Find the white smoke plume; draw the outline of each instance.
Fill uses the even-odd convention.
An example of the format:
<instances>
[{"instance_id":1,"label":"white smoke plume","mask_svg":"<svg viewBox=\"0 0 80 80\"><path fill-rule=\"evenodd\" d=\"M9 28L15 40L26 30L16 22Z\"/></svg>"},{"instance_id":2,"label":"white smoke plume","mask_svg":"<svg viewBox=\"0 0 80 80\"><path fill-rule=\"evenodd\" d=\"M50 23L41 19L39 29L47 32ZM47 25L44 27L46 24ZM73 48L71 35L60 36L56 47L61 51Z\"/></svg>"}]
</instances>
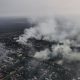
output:
<instances>
[{"instance_id":1,"label":"white smoke plume","mask_svg":"<svg viewBox=\"0 0 80 80\"><path fill-rule=\"evenodd\" d=\"M35 53L34 57L42 60L46 60L50 59L49 54L50 56L51 51L50 53L49 49L45 49L45 50L38 52Z\"/></svg>"},{"instance_id":2,"label":"white smoke plume","mask_svg":"<svg viewBox=\"0 0 80 80\"><path fill-rule=\"evenodd\" d=\"M46 50L39 52L35 53L34 57L42 59L49 59L48 55L51 54L52 56L60 54L63 56L63 59L74 60L74 61L76 60L80 61L80 53L75 52L74 53L70 47L71 46L75 46L79 47L80 43L80 27L78 25L74 24L71 22L65 19L48 18L47 18L45 19L44 19L36 21L37 23L35 27L30 27L32 28L26 29L24 30L24 34L21 35L17 41L18 42L21 44L27 45L27 40L30 38L34 38L39 40L41 39L49 41L55 41L53 40L58 41L64 43L63 45L57 45L53 47L52 48L53 52L52 53L46 49Z\"/></svg>"},{"instance_id":3,"label":"white smoke plume","mask_svg":"<svg viewBox=\"0 0 80 80\"><path fill-rule=\"evenodd\" d=\"M69 22L65 21L67 22L64 21L59 23L58 24L56 20L52 18L53 19L49 18L51 19L47 18L49 19L45 19L37 21L37 25L34 27L30 27L32 28L26 29L24 30L24 34L20 36L19 35L19 40L16 41L19 42L23 44L26 44L28 39L31 38L35 38L40 40L42 38L43 40L54 41L52 40L57 40L62 41L66 39L74 39L72 40L76 39L79 43L80 39L80 34L79 36L80 32L80 27L72 24L73 23Z\"/></svg>"},{"instance_id":4,"label":"white smoke plume","mask_svg":"<svg viewBox=\"0 0 80 80\"><path fill-rule=\"evenodd\" d=\"M19 42L23 44L26 44L28 39L32 37L33 38L35 38L39 40L43 37L43 40L48 40L52 41L54 36L53 34L55 34L55 32L56 22L52 19L48 21L47 19L43 21L41 21L37 24L38 25L33 28L26 29L24 30L24 34L20 36L19 35L19 40L16 41Z\"/></svg>"},{"instance_id":5,"label":"white smoke plume","mask_svg":"<svg viewBox=\"0 0 80 80\"><path fill-rule=\"evenodd\" d=\"M52 52L48 49L42 50L44 51L36 52L34 56L34 57L40 59L40 60L44 60L53 59L59 55L61 55L63 57L58 61L63 60L61 61L67 60L68 62L73 61L80 61L80 52L73 52L68 43L67 42L63 44L65 45L59 45L59 44L55 46L53 44L52 48Z\"/></svg>"},{"instance_id":6,"label":"white smoke plume","mask_svg":"<svg viewBox=\"0 0 80 80\"><path fill-rule=\"evenodd\" d=\"M61 54L63 58L63 60L74 61L80 61L80 52L75 52L71 50L73 49L71 49L69 44L65 43L63 44L65 45L58 45L53 48L52 46L53 54L53 55L56 54L56 55Z\"/></svg>"}]
</instances>

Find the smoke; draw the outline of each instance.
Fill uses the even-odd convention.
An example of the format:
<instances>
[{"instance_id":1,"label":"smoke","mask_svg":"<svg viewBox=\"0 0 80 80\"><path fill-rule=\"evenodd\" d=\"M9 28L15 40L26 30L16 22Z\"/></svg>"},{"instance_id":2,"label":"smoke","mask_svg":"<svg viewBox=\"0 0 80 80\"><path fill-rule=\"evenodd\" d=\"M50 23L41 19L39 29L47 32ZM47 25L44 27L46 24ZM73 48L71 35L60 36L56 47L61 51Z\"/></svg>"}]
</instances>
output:
<instances>
[{"instance_id":1,"label":"smoke","mask_svg":"<svg viewBox=\"0 0 80 80\"><path fill-rule=\"evenodd\" d=\"M24 34L20 36L19 35L19 40L16 41L19 42L23 44L27 44L26 43L29 38L35 38L39 40L42 38L44 39L42 40L47 40L52 41L54 36L53 34L55 34L55 32L56 22L52 19L48 21L48 19L44 20L43 20L39 22L38 20L37 24L38 22L37 26L29 28L30 29L25 29L24 32Z\"/></svg>"},{"instance_id":2,"label":"smoke","mask_svg":"<svg viewBox=\"0 0 80 80\"><path fill-rule=\"evenodd\" d=\"M42 60L46 60L50 59L49 54L50 56L51 51L50 53L49 49L45 49L45 50L38 52L35 53L34 57Z\"/></svg>"},{"instance_id":3,"label":"smoke","mask_svg":"<svg viewBox=\"0 0 80 80\"><path fill-rule=\"evenodd\" d=\"M21 44L27 45L27 42L29 38L34 38L38 40L42 40L40 39L45 40L51 42L55 40L56 41L60 41L58 42L63 43L63 45L59 45L59 44L54 46L53 44L52 48L52 52L47 49L43 50L44 51L36 52L34 56L35 57L43 60L46 59L50 59L50 54L54 59L54 56L58 56L60 54L62 55L63 61L65 59L73 61L73 60L76 61L74 60L78 61L76 60L80 61L80 55L79 51L78 53L76 48L76 51L73 51L71 48L71 46L78 47L79 47L80 43L80 27L76 24L72 22L65 19L55 18L45 18L43 19L39 19L36 21L37 20L33 21L37 24L36 25L35 27L30 27L32 28L26 29L24 30L24 34L21 35L17 41L18 42Z\"/></svg>"},{"instance_id":4,"label":"smoke","mask_svg":"<svg viewBox=\"0 0 80 80\"><path fill-rule=\"evenodd\" d=\"M64 45L59 45L59 44L55 46L53 44L52 49L52 51L51 51L48 49L42 50L44 51L36 52L34 56L34 57L40 59L41 60L45 60L54 59L56 57L58 58L56 59L61 58L59 60L64 60L62 61L67 60L68 62L73 61L80 61L80 52L75 52L72 50L67 42L67 40L65 44L64 42Z\"/></svg>"},{"instance_id":5,"label":"smoke","mask_svg":"<svg viewBox=\"0 0 80 80\"><path fill-rule=\"evenodd\" d=\"M64 60L73 61L80 61L80 53L76 52L75 52L69 47L71 46L65 43L63 44L65 45L59 45L55 46L55 48L52 47L53 51L53 56L55 52L56 55L60 54L58 55L62 55L62 59Z\"/></svg>"},{"instance_id":6,"label":"smoke","mask_svg":"<svg viewBox=\"0 0 80 80\"><path fill-rule=\"evenodd\" d=\"M52 19L54 18L49 18L47 19L42 19L38 21L37 22L36 26L34 27L30 27L32 28L26 29L24 30L24 34L20 36L19 35L19 40L16 41L23 44L27 44L27 40L30 38L35 38L39 40L41 39L49 41L57 40L58 41L62 41L66 39L72 40L73 38L73 40L77 39L75 40L79 42L80 41L80 37L79 33L80 35L80 30L79 26L73 25L74 24L67 21L65 22L66 21L61 22L54 19L56 18Z\"/></svg>"}]
</instances>

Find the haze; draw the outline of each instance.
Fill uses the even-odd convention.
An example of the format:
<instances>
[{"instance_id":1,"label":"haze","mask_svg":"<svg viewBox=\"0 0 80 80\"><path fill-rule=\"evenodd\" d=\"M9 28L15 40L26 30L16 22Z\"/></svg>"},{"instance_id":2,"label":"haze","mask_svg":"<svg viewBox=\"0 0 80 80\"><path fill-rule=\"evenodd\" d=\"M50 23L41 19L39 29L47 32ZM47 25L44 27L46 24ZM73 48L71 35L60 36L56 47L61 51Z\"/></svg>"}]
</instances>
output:
<instances>
[{"instance_id":1,"label":"haze","mask_svg":"<svg viewBox=\"0 0 80 80\"><path fill-rule=\"evenodd\" d=\"M41 16L46 15L44 16L56 14L63 15L80 15L80 0L0 0L0 16Z\"/></svg>"}]
</instances>

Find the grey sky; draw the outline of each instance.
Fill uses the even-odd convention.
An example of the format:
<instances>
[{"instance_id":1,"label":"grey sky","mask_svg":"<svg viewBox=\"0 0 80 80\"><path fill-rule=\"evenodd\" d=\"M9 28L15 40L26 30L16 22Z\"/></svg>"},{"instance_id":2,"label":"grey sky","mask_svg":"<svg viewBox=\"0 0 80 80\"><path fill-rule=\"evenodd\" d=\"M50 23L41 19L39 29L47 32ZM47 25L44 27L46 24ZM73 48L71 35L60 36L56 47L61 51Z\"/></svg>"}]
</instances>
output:
<instances>
[{"instance_id":1,"label":"grey sky","mask_svg":"<svg viewBox=\"0 0 80 80\"><path fill-rule=\"evenodd\" d=\"M55 14L64 15L80 15L80 0L0 0L0 16L34 16L38 15L36 16L49 15Z\"/></svg>"}]
</instances>

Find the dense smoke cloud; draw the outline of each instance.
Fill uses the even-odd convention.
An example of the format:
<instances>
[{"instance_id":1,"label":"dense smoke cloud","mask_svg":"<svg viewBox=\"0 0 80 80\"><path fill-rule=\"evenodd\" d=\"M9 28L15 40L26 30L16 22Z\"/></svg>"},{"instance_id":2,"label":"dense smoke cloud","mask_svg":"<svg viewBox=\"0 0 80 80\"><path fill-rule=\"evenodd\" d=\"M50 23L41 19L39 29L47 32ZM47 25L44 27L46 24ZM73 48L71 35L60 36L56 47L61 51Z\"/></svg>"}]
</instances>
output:
<instances>
[{"instance_id":1,"label":"dense smoke cloud","mask_svg":"<svg viewBox=\"0 0 80 80\"><path fill-rule=\"evenodd\" d=\"M24 34L20 36L19 35L19 40L16 40L19 42L23 44L23 43L26 44L28 39L32 37L40 40L41 39L45 40L54 41L52 40L62 41L66 39L72 40L73 39L74 40L75 38L77 42L78 41L79 43L80 38L79 33L80 35L80 30L79 26L74 25L71 23L66 21L65 23L65 21L61 22L58 21L52 18L47 18L49 19L43 19L43 20L39 22L38 20L37 25L37 26L29 28L30 29L25 29L24 32Z\"/></svg>"},{"instance_id":2,"label":"dense smoke cloud","mask_svg":"<svg viewBox=\"0 0 80 80\"><path fill-rule=\"evenodd\" d=\"M58 41L64 44L62 45L57 44L56 46L52 45L55 47L52 47L52 52L51 52L47 49L44 50L39 52L35 53L34 57L44 60L42 59L50 59L50 56L49 55L53 56L53 58L59 54L61 54L63 57L63 59L67 59L72 61L75 60L73 61L77 60L80 61L80 53L76 51L73 51L71 48L71 46L79 47L80 43L80 27L78 25L74 24L71 22L65 19L51 18L47 18L40 20L36 21L37 23L38 24L34 27L30 27L32 28L26 29L24 30L24 34L21 35L17 41L18 42L21 44L27 45L27 42L29 38L34 38L38 40L42 40L40 39L45 40L51 42L55 40L56 41Z\"/></svg>"}]
</instances>

